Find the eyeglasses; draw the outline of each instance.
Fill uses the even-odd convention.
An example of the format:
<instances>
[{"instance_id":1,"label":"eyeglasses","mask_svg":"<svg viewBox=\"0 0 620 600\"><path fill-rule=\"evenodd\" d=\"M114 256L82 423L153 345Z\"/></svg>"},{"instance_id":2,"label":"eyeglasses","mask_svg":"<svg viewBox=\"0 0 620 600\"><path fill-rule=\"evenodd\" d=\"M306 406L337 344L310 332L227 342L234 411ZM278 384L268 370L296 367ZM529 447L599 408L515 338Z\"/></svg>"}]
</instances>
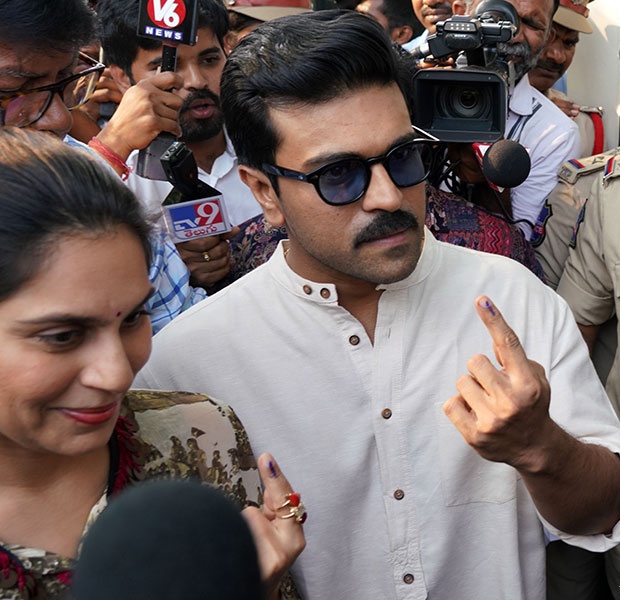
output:
<instances>
[{"instance_id":1,"label":"eyeglasses","mask_svg":"<svg viewBox=\"0 0 620 600\"><path fill-rule=\"evenodd\" d=\"M32 124L42 117L51 104L54 94L59 93L67 109L71 110L85 103L93 93L101 72L105 69L105 65L80 52L79 57L81 62L86 68L54 84L15 93L0 99L0 125L10 125L18 127L22 127Z\"/></svg>"},{"instance_id":2,"label":"eyeglasses","mask_svg":"<svg viewBox=\"0 0 620 600\"><path fill-rule=\"evenodd\" d=\"M420 183L428 177L433 159L433 143L439 140L414 127L416 133L426 135L425 139L418 138L396 145L383 155L365 159L358 157L339 160L322 166L308 173L303 173L275 165L262 164L263 171L271 175L293 179L312 184L323 201L334 206L346 205L357 201L365 194L370 184L372 165L381 163L396 187L410 187Z\"/></svg>"}]
</instances>

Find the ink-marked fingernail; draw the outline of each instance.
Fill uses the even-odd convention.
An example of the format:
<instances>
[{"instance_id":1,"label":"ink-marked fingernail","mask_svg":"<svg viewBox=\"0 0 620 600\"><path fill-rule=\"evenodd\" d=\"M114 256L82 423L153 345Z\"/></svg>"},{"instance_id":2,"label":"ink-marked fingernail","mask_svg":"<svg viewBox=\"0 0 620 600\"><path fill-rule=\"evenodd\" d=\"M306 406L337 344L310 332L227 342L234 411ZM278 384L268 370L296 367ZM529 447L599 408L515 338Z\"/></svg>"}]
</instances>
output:
<instances>
[{"instance_id":1,"label":"ink-marked fingernail","mask_svg":"<svg viewBox=\"0 0 620 600\"><path fill-rule=\"evenodd\" d=\"M492 316L496 316L496 312L492 304L489 300L485 298L480 303L482 307L486 309L490 312Z\"/></svg>"},{"instance_id":2,"label":"ink-marked fingernail","mask_svg":"<svg viewBox=\"0 0 620 600\"><path fill-rule=\"evenodd\" d=\"M276 478L277 476L277 472L274 463L271 461L269 461L269 470L271 477Z\"/></svg>"}]
</instances>

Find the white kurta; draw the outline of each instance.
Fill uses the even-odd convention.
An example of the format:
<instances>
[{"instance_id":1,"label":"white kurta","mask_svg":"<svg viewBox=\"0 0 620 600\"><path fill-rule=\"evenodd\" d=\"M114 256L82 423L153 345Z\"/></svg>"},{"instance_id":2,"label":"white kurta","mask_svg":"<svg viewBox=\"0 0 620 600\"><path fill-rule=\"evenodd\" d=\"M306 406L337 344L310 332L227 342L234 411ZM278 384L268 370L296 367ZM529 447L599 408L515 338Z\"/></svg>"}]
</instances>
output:
<instances>
[{"instance_id":1,"label":"white kurta","mask_svg":"<svg viewBox=\"0 0 620 600\"><path fill-rule=\"evenodd\" d=\"M475 313L474 300L482 292L492 298L518 334L529 356L544 365L552 386L551 416L571 433L620 451L618 422L588 358L586 347L564 302L525 268L509 259L440 243L427 230L423 254L414 272L403 281L385 286L380 302L373 346L360 323L339 305L335 286L306 281L288 268L281 246L269 262L182 315L155 337L153 356L138 377L139 387L203 391L229 403L243 422L255 453L271 451L308 508L307 546L294 567L294 577L307 600L378 600L409 599L544 600L544 531L530 498L514 468L483 460L470 448L442 411L444 401L456 393L455 383L472 355L482 352L493 358L491 338ZM600 549L615 545L606 535L574 539L586 547Z\"/></svg>"}]
</instances>

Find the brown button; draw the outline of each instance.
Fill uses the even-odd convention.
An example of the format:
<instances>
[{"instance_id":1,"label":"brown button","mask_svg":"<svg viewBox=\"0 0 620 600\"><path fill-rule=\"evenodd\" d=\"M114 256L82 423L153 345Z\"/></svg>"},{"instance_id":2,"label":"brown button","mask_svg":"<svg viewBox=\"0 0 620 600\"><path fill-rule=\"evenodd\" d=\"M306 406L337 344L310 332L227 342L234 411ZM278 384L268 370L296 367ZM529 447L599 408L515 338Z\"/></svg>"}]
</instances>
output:
<instances>
[{"instance_id":1,"label":"brown button","mask_svg":"<svg viewBox=\"0 0 620 600\"><path fill-rule=\"evenodd\" d=\"M399 489L398 489L394 491L393 495L396 500L401 500L404 498L405 494L403 490Z\"/></svg>"},{"instance_id":2,"label":"brown button","mask_svg":"<svg viewBox=\"0 0 620 600\"><path fill-rule=\"evenodd\" d=\"M308 295L310 295L312 292L312 288L308 285L304 285L303 287L303 291Z\"/></svg>"},{"instance_id":3,"label":"brown button","mask_svg":"<svg viewBox=\"0 0 620 600\"><path fill-rule=\"evenodd\" d=\"M350 344L355 346L359 344L360 342L360 338L356 335L351 335L349 339Z\"/></svg>"},{"instance_id":4,"label":"brown button","mask_svg":"<svg viewBox=\"0 0 620 600\"><path fill-rule=\"evenodd\" d=\"M320 290L320 294L322 298L327 299L331 296L329 289L325 288L323 288Z\"/></svg>"},{"instance_id":5,"label":"brown button","mask_svg":"<svg viewBox=\"0 0 620 600\"><path fill-rule=\"evenodd\" d=\"M391 418L392 414L392 413L391 409L387 408L384 408L381 413L381 414L384 419L388 419Z\"/></svg>"},{"instance_id":6,"label":"brown button","mask_svg":"<svg viewBox=\"0 0 620 600\"><path fill-rule=\"evenodd\" d=\"M413 574L408 573L403 576L403 580L405 584L411 584L414 582L414 578Z\"/></svg>"}]
</instances>

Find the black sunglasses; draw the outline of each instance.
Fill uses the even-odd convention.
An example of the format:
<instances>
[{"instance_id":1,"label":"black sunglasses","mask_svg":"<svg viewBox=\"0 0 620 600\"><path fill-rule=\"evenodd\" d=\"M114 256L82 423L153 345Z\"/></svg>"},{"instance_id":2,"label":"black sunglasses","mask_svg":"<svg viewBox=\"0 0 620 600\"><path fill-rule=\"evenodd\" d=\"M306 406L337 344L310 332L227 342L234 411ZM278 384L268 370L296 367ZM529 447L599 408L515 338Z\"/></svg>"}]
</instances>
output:
<instances>
[{"instance_id":1,"label":"black sunglasses","mask_svg":"<svg viewBox=\"0 0 620 600\"><path fill-rule=\"evenodd\" d=\"M399 187L409 187L419 184L428 177L433 161L433 146L438 140L432 136L414 127L416 133L425 137L415 139L396 145L383 155L366 159L359 157L343 159L322 166L308 173L304 173L274 165L263 163L262 168L265 173L276 176L294 179L312 184L323 201L328 204L338 206L353 203L360 199L368 189L371 178L371 166L378 163L383 165L394 184Z\"/></svg>"},{"instance_id":2,"label":"black sunglasses","mask_svg":"<svg viewBox=\"0 0 620 600\"><path fill-rule=\"evenodd\" d=\"M51 104L54 94L59 93L67 109L71 110L85 103L91 96L95 88L100 75L106 66L80 51L79 56L81 65L87 67L72 75L54 84L15 93L0 99L0 125L10 125L18 127L24 127L33 123L42 117Z\"/></svg>"}]
</instances>

